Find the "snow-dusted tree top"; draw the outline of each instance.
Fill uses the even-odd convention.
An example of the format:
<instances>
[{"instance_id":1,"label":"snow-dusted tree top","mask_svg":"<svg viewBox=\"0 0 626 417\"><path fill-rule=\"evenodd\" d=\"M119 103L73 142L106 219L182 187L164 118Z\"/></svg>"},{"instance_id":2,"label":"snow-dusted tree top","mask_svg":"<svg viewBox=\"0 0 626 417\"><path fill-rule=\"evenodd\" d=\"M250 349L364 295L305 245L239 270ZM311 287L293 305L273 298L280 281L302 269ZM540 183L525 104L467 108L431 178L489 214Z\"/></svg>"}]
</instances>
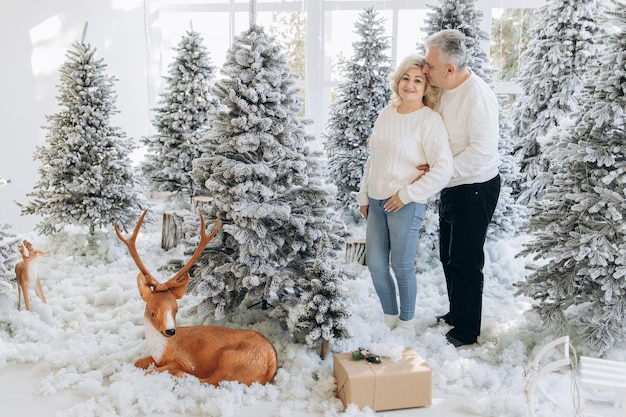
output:
<instances>
[{"instance_id":1,"label":"snow-dusted tree top","mask_svg":"<svg viewBox=\"0 0 626 417\"><path fill-rule=\"evenodd\" d=\"M470 68L490 85L494 84L492 78L495 71L489 65L489 60L480 43L485 40L489 40L489 34L481 29L480 24L483 18L484 12L476 8L476 0L439 0L439 5L430 5L431 9L425 22L424 32L430 35L445 29L455 29L461 31L466 37L465 43L468 52L467 59L467 63ZM424 50L423 45L418 45L418 49Z\"/></svg>"},{"instance_id":2,"label":"snow-dusted tree top","mask_svg":"<svg viewBox=\"0 0 626 417\"><path fill-rule=\"evenodd\" d=\"M248 30L236 37L221 70L224 77L216 81L213 92L223 106L211 120L212 129L201 143L203 155L194 162L193 176L202 193L212 197L213 201L206 215L210 218L218 216L223 220L222 231L215 240L217 244L206 249L193 274L193 288L206 299L199 307L200 314L213 314L219 318L231 312L247 299L267 308L271 305L274 317L286 320L292 307L309 288L300 288L297 280L306 276L316 257L334 258L336 251L343 249L345 226L334 212L335 198L334 189L324 183L325 172L321 155L310 150L308 143L313 138L305 132L305 121L298 117L301 107L301 98L295 79L277 42L258 25L252 24ZM326 322L331 328L319 323L315 327L328 337L343 326L341 316L336 321ZM341 295L338 291L334 299L329 297L328 303L341 302ZM343 279L351 273L346 270Z\"/></svg>"},{"instance_id":3,"label":"snow-dusted tree top","mask_svg":"<svg viewBox=\"0 0 626 417\"><path fill-rule=\"evenodd\" d=\"M7 281L15 279L15 273L14 269L18 259L18 244L19 240L15 234L10 231L12 227L10 223L0 221L0 281Z\"/></svg>"},{"instance_id":4,"label":"snow-dusted tree top","mask_svg":"<svg viewBox=\"0 0 626 417\"><path fill-rule=\"evenodd\" d=\"M389 57L390 39L385 33L384 19L380 17L373 7L368 7L360 14L359 19L355 24L355 30L360 39L353 43L354 52L350 60L342 64L341 70L344 80L338 84L336 101L331 105L326 137L325 147L329 161L329 180L337 186L337 195L339 206L356 212L356 201L352 193L358 191L363 174L363 169L368 156L367 141L374 123L383 107L388 103L391 93L388 78L393 66Z\"/></svg>"},{"instance_id":5,"label":"snow-dusted tree top","mask_svg":"<svg viewBox=\"0 0 626 417\"><path fill-rule=\"evenodd\" d=\"M176 196L189 198L196 195L197 188L191 176L193 160L200 156L199 143L201 137L205 135L210 128L207 115L217 109L217 100L210 94L210 88L216 69L212 66L209 53L204 45L202 35L190 29L182 38L175 50L178 54L169 66L169 74L165 79L165 90L160 96L159 106L155 111L153 123L158 133L142 139L147 148L146 160L142 164L142 170L153 190L171 192Z\"/></svg>"},{"instance_id":6,"label":"snow-dusted tree top","mask_svg":"<svg viewBox=\"0 0 626 417\"><path fill-rule=\"evenodd\" d=\"M550 175L543 175L550 163L550 151L546 149L552 144L552 137L559 126L567 121L578 108L578 95L582 89L585 77L598 77L589 73L594 67L602 46L595 40L602 29L596 19L600 16L603 2L598 0L550 0L546 5L537 9L535 22L529 30L530 40L526 49L520 54L520 74L516 81L522 86L522 93L516 101L511 118L513 123L513 137L515 144L515 153L520 162L520 169L522 173L521 183L516 185L515 195L519 203L526 204L539 197L548 184Z\"/></svg>"},{"instance_id":7,"label":"snow-dusted tree top","mask_svg":"<svg viewBox=\"0 0 626 417\"><path fill-rule=\"evenodd\" d=\"M626 233L624 226L626 211L626 151L625 146L626 126L626 5L621 1L613 1L604 26L608 33L599 40L606 46L596 72L599 76L587 79L584 92L580 97L581 108L573 125L557 137L548 172L552 185L546 187L542 200L534 204L530 222L534 231L533 238L522 253L540 260L526 280L519 284L520 292L539 301L534 307L546 323L597 353L606 351L609 347L624 340L626 333Z\"/></svg>"},{"instance_id":8,"label":"snow-dusted tree top","mask_svg":"<svg viewBox=\"0 0 626 417\"><path fill-rule=\"evenodd\" d=\"M14 269L17 259L17 251L18 239L11 231L12 225L7 222L0 221L0 281L6 281L15 278ZM0 177L0 188L4 187L10 183L10 181Z\"/></svg>"},{"instance_id":9,"label":"snow-dusted tree top","mask_svg":"<svg viewBox=\"0 0 626 417\"><path fill-rule=\"evenodd\" d=\"M56 233L68 224L88 227L92 234L99 227L110 226L115 220L124 227L133 224L141 212L147 205L147 201L135 189L136 184L129 156L133 148L132 142L121 129L110 125L110 118L115 112L114 78L105 74L105 65L102 58L96 59L96 49L83 42L75 42L67 53L67 60L60 69L61 79L59 99L60 112L48 117L47 144L36 149L34 156L40 162L39 179L32 192L28 194L34 200L22 206L22 214L39 214L45 218L36 228L43 234Z\"/></svg>"}]
</instances>

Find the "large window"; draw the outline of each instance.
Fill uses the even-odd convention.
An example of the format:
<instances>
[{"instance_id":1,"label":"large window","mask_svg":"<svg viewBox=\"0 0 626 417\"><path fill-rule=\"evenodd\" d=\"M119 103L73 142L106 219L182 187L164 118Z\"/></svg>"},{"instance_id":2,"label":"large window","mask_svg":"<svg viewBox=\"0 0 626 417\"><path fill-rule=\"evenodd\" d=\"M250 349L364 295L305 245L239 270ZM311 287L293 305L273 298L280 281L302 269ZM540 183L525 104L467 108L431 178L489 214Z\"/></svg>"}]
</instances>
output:
<instances>
[{"instance_id":1,"label":"large window","mask_svg":"<svg viewBox=\"0 0 626 417\"><path fill-rule=\"evenodd\" d=\"M311 133L320 138L324 130L333 96L333 90L341 79L337 63L352 56L352 42L357 40L354 24L365 7L373 6L385 21L388 35L391 41L390 57L395 61L415 51L426 35L422 31L427 14L438 0L257 0L257 24L263 25L283 46L293 71L300 76L305 99L304 116L312 120ZM169 64L174 58L173 47L177 45L184 33L191 28L202 34L214 65L221 67L234 36L246 30L249 24L249 0L146 0L147 26L149 42L148 48L151 72L150 77L150 94L156 99L162 84L162 77L167 74ZM476 0L476 6L484 12L482 23L483 29L491 34L491 40L483 46L492 59L491 63L498 71L495 81L496 89L499 93L509 94L513 101L520 88L513 82L519 65L519 53L527 41L526 32L531 22L533 9L545 4L545 0L525 0L523 9L519 8L519 0Z\"/></svg>"}]
</instances>

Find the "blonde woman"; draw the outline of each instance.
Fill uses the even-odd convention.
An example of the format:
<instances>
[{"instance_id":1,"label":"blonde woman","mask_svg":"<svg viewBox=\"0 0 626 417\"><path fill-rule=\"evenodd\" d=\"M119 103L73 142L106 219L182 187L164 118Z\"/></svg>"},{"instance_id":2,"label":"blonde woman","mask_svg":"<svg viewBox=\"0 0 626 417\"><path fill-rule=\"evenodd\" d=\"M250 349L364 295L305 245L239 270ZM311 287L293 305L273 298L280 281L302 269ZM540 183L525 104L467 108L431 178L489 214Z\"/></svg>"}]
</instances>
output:
<instances>
[{"instance_id":1,"label":"blonde woman","mask_svg":"<svg viewBox=\"0 0 626 417\"><path fill-rule=\"evenodd\" d=\"M417 283L414 264L420 230L423 221L428 199L447 185L453 175L453 160L445 127L439 114L432 109L438 105L439 91L428 85L426 77L422 71L425 61L421 55L410 55L402 61L390 77L390 85L393 93L391 103L382 110L376 121L368 141L369 155L365 168L360 190L357 194L361 214L367 219L366 238L366 257L373 284L381 303L385 322L389 328L400 333L414 330L414 317L417 288ZM427 171L419 171L419 166L428 166Z\"/></svg>"}]
</instances>

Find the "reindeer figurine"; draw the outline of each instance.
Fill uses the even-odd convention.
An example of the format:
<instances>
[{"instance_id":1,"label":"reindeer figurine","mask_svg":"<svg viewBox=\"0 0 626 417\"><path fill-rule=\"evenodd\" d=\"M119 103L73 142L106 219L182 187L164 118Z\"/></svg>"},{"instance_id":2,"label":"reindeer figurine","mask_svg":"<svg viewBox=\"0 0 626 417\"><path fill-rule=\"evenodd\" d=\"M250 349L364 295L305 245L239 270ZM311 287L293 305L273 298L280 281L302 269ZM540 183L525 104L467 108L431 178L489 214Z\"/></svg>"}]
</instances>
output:
<instances>
[{"instance_id":1,"label":"reindeer figurine","mask_svg":"<svg viewBox=\"0 0 626 417\"><path fill-rule=\"evenodd\" d=\"M217 386L222 381L235 381L247 385L257 382L263 384L272 381L277 369L277 356L274 346L260 333L250 330L240 330L217 326L184 326L176 327L177 300L183 297L190 277L188 271L198 259L206 246L216 234L221 224L218 217L214 231L206 236L204 219L200 213L201 227L201 237L198 246L187 264L165 283L158 282L145 267L137 252L136 239L147 209L140 217L131 237L127 238L123 237L116 223L114 224L117 235L125 244L140 271L137 277L138 290L146 305L144 317L146 342L151 356L137 360L134 365L145 370L154 364L157 372L167 371L176 376L187 374L195 375L200 381Z\"/></svg>"},{"instance_id":2,"label":"reindeer figurine","mask_svg":"<svg viewBox=\"0 0 626 417\"><path fill-rule=\"evenodd\" d=\"M35 291L45 304L46 300L38 273L36 260L46 254L46 253L37 249L33 248L31 243L25 240L18 247L23 260L17 263L15 267L16 279L18 286L18 310L21 309L21 300L23 296L26 310L30 310L29 289L31 279L33 279L35 284Z\"/></svg>"}]
</instances>

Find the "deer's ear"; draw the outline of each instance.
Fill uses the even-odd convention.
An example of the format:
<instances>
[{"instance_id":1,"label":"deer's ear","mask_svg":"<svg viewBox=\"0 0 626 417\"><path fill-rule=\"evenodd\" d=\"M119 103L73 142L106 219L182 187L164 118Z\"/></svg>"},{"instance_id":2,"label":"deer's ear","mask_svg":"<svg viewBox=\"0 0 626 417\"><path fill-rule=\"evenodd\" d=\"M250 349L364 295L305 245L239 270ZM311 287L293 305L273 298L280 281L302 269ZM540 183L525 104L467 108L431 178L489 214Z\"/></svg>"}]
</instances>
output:
<instances>
[{"instance_id":1,"label":"deer's ear","mask_svg":"<svg viewBox=\"0 0 626 417\"><path fill-rule=\"evenodd\" d=\"M137 284L140 295L142 299L146 302L147 302L150 297L151 296L153 291L151 287L148 285L146 277L141 273L139 273L137 277Z\"/></svg>"},{"instance_id":2,"label":"deer's ear","mask_svg":"<svg viewBox=\"0 0 626 417\"><path fill-rule=\"evenodd\" d=\"M170 290L174 296L178 299L182 298L184 296L190 277L188 273L186 273L183 277L176 281L176 285L174 285L170 286Z\"/></svg>"}]
</instances>

